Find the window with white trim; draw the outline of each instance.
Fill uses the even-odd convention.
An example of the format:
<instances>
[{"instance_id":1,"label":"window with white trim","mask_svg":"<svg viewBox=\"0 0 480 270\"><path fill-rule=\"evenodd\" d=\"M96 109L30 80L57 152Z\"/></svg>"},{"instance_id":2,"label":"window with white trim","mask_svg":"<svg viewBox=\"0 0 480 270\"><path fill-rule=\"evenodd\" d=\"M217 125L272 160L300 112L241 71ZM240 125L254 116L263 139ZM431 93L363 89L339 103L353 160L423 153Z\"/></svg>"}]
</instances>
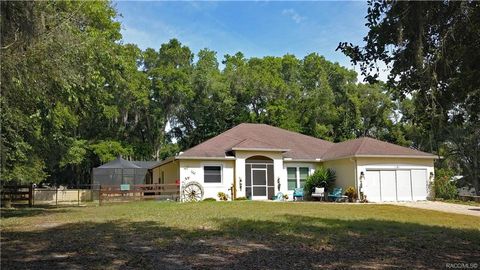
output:
<instances>
[{"instance_id":1,"label":"window with white trim","mask_svg":"<svg viewBox=\"0 0 480 270\"><path fill-rule=\"evenodd\" d=\"M222 173L221 166L215 165L207 165L203 167L204 171L204 183L221 183L222 181Z\"/></svg>"},{"instance_id":2,"label":"window with white trim","mask_svg":"<svg viewBox=\"0 0 480 270\"><path fill-rule=\"evenodd\" d=\"M309 168L307 167L287 167L287 176L288 190L293 190L296 188L303 188L305 184L306 180L309 175Z\"/></svg>"},{"instance_id":3,"label":"window with white trim","mask_svg":"<svg viewBox=\"0 0 480 270\"><path fill-rule=\"evenodd\" d=\"M296 178L297 172L297 168L295 167L288 167L287 170L288 188L288 190L294 190L297 186L297 176Z\"/></svg>"}]
</instances>

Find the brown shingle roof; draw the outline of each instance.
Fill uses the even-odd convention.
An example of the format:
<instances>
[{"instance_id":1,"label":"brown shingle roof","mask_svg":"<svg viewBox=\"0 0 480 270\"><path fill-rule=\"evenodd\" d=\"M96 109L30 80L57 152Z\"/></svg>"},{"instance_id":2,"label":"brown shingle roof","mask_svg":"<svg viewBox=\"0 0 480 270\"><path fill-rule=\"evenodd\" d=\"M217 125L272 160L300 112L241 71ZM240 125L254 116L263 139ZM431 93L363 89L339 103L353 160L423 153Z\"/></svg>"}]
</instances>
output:
<instances>
[{"instance_id":1,"label":"brown shingle roof","mask_svg":"<svg viewBox=\"0 0 480 270\"><path fill-rule=\"evenodd\" d=\"M255 124L245 123L236 126L200 144L185 151L179 157L206 157L223 158L231 153L232 150L241 149L276 150L282 151L285 158L313 160L317 159L328 160L356 156L395 156L430 157L434 158L435 156L431 154L408 148L366 137L339 143L334 143L283 129L263 124Z\"/></svg>"},{"instance_id":2,"label":"brown shingle roof","mask_svg":"<svg viewBox=\"0 0 480 270\"><path fill-rule=\"evenodd\" d=\"M357 156L396 156L401 157L401 156L424 157L436 157L429 153L428 153L405 147L382 141L367 137L364 137L356 139L350 140L334 144L326 153L322 158L324 160L329 160Z\"/></svg>"},{"instance_id":3,"label":"brown shingle roof","mask_svg":"<svg viewBox=\"0 0 480 270\"><path fill-rule=\"evenodd\" d=\"M243 123L232 128L219 135L185 151L180 157L225 157L228 152L235 148L249 148L272 149L289 149L282 156L294 159L313 159L320 158L333 143L298 133L267 125L263 124L257 124Z\"/></svg>"},{"instance_id":4,"label":"brown shingle roof","mask_svg":"<svg viewBox=\"0 0 480 270\"><path fill-rule=\"evenodd\" d=\"M275 150L279 150L278 146L273 145L269 143L257 140L250 138L248 138L243 140L237 144L233 146L231 150L244 149L256 149Z\"/></svg>"}]
</instances>

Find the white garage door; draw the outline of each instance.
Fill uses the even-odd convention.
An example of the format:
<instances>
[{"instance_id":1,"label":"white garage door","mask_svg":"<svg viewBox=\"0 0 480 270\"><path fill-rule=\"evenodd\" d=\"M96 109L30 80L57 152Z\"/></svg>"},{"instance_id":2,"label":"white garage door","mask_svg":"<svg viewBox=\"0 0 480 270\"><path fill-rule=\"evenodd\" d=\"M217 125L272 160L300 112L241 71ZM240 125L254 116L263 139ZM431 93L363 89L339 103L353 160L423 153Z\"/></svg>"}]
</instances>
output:
<instances>
[{"instance_id":1,"label":"white garage door","mask_svg":"<svg viewBox=\"0 0 480 270\"><path fill-rule=\"evenodd\" d=\"M397 170L396 173L397 198L398 201L410 201L412 200L411 177L411 171L409 170Z\"/></svg>"},{"instance_id":2,"label":"white garage door","mask_svg":"<svg viewBox=\"0 0 480 270\"><path fill-rule=\"evenodd\" d=\"M380 182L381 191L380 193L382 202L383 201L396 201L396 192L395 175L395 171L380 171Z\"/></svg>"},{"instance_id":3,"label":"white garage door","mask_svg":"<svg viewBox=\"0 0 480 270\"><path fill-rule=\"evenodd\" d=\"M367 171L366 173L365 180L363 184L363 192L367 197L368 200L374 202L381 201L380 192L380 171Z\"/></svg>"},{"instance_id":4,"label":"white garage door","mask_svg":"<svg viewBox=\"0 0 480 270\"><path fill-rule=\"evenodd\" d=\"M426 170L411 170L412 188L413 196L413 200L426 200L427 194L427 183L426 185L427 174Z\"/></svg>"},{"instance_id":5,"label":"white garage door","mask_svg":"<svg viewBox=\"0 0 480 270\"><path fill-rule=\"evenodd\" d=\"M367 196L367 200L373 202L403 201L422 200L426 200L427 194L427 172L423 169L413 169L411 170L367 170L363 186L363 193Z\"/></svg>"}]
</instances>

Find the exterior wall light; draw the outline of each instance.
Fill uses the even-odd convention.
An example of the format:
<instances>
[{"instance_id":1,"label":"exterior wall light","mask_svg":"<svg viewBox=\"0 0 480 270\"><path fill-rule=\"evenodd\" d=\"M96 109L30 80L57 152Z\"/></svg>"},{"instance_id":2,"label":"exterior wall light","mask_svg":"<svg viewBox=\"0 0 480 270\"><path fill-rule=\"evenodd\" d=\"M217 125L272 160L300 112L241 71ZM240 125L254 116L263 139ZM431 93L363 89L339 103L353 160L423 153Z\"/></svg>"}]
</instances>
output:
<instances>
[{"instance_id":1,"label":"exterior wall light","mask_svg":"<svg viewBox=\"0 0 480 270\"><path fill-rule=\"evenodd\" d=\"M279 176L277 179L278 191L280 191L281 187L280 180Z\"/></svg>"},{"instance_id":2,"label":"exterior wall light","mask_svg":"<svg viewBox=\"0 0 480 270\"><path fill-rule=\"evenodd\" d=\"M239 189L241 192L242 188L242 179L243 178L239 177Z\"/></svg>"}]
</instances>

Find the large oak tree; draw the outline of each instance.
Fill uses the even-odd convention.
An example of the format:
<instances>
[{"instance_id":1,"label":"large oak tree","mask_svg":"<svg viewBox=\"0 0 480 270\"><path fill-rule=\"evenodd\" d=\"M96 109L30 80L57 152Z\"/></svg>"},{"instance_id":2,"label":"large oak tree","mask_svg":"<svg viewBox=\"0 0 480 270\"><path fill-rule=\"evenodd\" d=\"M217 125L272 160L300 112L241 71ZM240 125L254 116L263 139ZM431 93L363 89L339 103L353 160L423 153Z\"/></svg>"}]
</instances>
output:
<instances>
[{"instance_id":1,"label":"large oak tree","mask_svg":"<svg viewBox=\"0 0 480 270\"><path fill-rule=\"evenodd\" d=\"M369 31L365 37L363 46L344 42L339 45L339 49L349 56L354 64L359 64L367 81L374 82L378 79L380 62L385 63L389 69L388 85L395 98L411 104L412 110L406 112L406 124L410 125L411 136L418 147L428 151L433 151L445 156L445 161L460 168L463 174L476 188L476 192L480 195L480 80L480 1L432 1L428 2L400 1L370 1L366 18Z\"/></svg>"}]
</instances>

